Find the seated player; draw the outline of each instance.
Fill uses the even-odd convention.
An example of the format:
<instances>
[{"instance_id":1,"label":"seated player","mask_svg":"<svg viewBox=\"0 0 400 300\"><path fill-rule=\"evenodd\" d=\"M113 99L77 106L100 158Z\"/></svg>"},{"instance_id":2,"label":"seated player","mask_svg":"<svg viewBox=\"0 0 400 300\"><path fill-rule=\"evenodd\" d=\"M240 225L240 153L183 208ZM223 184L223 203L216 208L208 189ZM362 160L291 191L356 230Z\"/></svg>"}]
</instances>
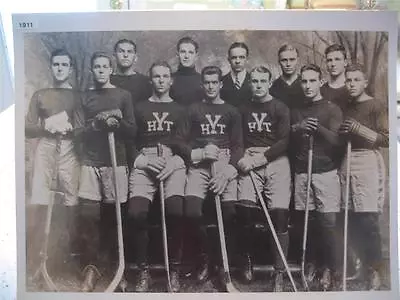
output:
<instances>
[{"instance_id":1,"label":"seated player","mask_svg":"<svg viewBox=\"0 0 400 300\"><path fill-rule=\"evenodd\" d=\"M379 149L389 147L388 115L386 109L382 108L383 103L367 94L366 90L368 83L365 73L361 65L351 65L346 68L345 74L346 78L346 87L350 95L351 100L345 111L344 117L345 121L340 125L339 132L345 141L350 141L352 148L350 160L350 198L349 207L352 211L349 215L349 229L353 243L361 257L363 265L367 267L369 289L378 290L381 285L380 271L383 265L382 259L381 240L379 222L379 215L382 210L384 198L385 172L385 165ZM340 175L342 187L342 199L345 199L346 167L347 156L345 157L340 170Z\"/></svg>"},{"instance_id":2,"label":"seated player","mask_svg":"<svg viewBox=\"0 0 400 300\"><path fill-rule=\"evenodd\" d=\"M153 89L153 94L149 99L136 105L135 114L138 128L137 141L137 148L141 153L136 159L129 180L129 207L128 211L132 226L129 226L136 251L136 262L139 267L139 272L135 288L137 292L144 292L148 291L150 280L148 261L148 252L149 236L148 231L149 223L148 216L150 207L160 182L164 181L165 205L171 282L172 292L178 292L180 288L179 275L179 269L183 227L182 223L184 190L186 177L186 168L177 140L183 141L186 125L184 108L170 98L169 91L173 81L171 77L171 69L167 62L156 62L151 67L149 72ZM162 156L158 156L157 145L161 144L163 151Z\"/></svg>"},{"instance_id":3,"label":"seated player","mask_svg":"<svg viewBox=\"0 0 400 300\"><path fill-rule=\"evenodd\" d=\"M197 277L200 282L209 278L209 265L211 270L220 265L220 251L218 239L207 238L204 226L203 203L208 193L221 195L223 216L227 238L228 255L234 253L234 244L232 230L232 226L235 214L235 204L237 200L237 172L236 168L237 162L242 155L243 145L240 115L236 108L224 102L220 97L220 92L222 85L222 77L221 70L215 66L208 66L203 69L201 75L205 97L203 102L192 104L189 109L189 142L191 149L191 159L185 192L185 214L188 219L188 225L192 231L192 236L198 240L200 245L200 250L203 254L202 264ZM212 164L215 164L216 174L211 173Z\"/></svg>"},{"instance_id":4,"label":"seated player","mask_svg":"<svg viewBox=\"0 0 400 300\"><path fill-rule=\"evenodd\" d=\"M115 194L108 137L108 132L113 131L115 135L115 144L117 163L117 186L119 194L119 202L124 204L127 200L128 190L128 174L125 141L134 139L136 132L136 127L130 94L126 91L116 87L110 83L110 76L112 72L112 57L103 52L95 52L91 58L91 69L94 80L94 88L86 92L82 100L81 107L77 119L78 123L76 133L81 145L81 158L82 162L79 195L81 199L80 216L80 221L82 256L81 263L84 267L84 279L81 289L84 293L93 291L101 273L97 266L100 259L110 259L102 252L115 250L117 243L115 212ZM90 215L94 210L100 210L100 227L92 229L94 221ZM100 239L94 238L89 241L87 237L93 234L93 229L100 234Z\"/></svg>"},{"instance_id":5,"label":"seated player","mask_svg":"<svg viewBox=\"0 0 400 300\"><path fill-rule=\"evenodd\" d=\"M271 72L265 66L260 66L253 69L250 73L250 84L253 96L250 102L240 108L243 125L243 134L245 153L238 163L238 167L241 172L239 179L237 213L239 223L241 252L248 257L243 273L245 280L252 280L252 270L250 256L253 229L251 225L259 207L257 203L255 188L267 196L266 200L272 220L285 256L287 256L289 242L288 227L288 212L291 190L291 176L289 162L286 152L290 133L290 112L286 105L269 94L269 89L271 81ZM274 292L283 292L283 280L284 264L272 238L271 243L274 248L274 259L275 275ZM254 187L248 172L254 171L256 188Z\"/></svg>"}]
</instances>

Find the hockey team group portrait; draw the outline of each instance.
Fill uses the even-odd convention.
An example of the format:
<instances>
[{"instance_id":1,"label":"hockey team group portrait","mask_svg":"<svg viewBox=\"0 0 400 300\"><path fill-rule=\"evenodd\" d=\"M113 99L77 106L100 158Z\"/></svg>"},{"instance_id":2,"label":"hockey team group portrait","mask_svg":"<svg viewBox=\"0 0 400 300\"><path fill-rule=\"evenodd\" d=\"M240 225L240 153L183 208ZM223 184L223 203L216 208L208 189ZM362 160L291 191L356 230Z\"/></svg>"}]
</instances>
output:
<instances>
[{"instance_id":1,"label":"hockey team group portrait","mask_svg":"<svg viewBox=\"0 0 400 300\"><path fill-rule=\"evenodd\" d=\"M108 292L131 293L275 292L391 291L389 165L388 71L389 33L380 31L326 31L226 30L150 31L30 32L24 34L25 114L25 283L27 292Z\"/></svg>"}]
</instances>

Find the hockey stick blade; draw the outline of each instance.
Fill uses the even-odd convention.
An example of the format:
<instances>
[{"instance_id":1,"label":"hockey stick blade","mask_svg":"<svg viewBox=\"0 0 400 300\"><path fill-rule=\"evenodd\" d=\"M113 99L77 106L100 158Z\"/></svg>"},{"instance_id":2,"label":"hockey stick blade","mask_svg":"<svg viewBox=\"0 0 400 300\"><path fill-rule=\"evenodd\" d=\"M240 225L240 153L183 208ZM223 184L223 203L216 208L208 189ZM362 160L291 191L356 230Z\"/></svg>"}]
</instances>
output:
<instances>
[{"instance_id":1,"label":"hockey stick blade","mask_svg":"<svg viewBox=\"0 0 400 300\"><path fill-rule=\"evenodd\" d=\"M228 282L225 284L227 292L230 293L239 293L239 290L236 289L232 282Z\"/></svg>"}]
</instances>

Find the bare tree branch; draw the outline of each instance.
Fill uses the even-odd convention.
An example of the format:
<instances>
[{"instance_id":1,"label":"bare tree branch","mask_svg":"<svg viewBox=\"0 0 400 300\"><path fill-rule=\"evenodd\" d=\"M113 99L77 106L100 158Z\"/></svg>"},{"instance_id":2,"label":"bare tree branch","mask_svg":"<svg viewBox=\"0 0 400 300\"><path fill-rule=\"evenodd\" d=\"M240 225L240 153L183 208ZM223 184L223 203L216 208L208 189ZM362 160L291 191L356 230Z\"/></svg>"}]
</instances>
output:
<instances>
[{"instance_id":1,"label":"bare tree branch","mask_svg":"<svg viewBox=\"0 0 400 300\"><path fill-rule=\"evenodd\" d=\"M332 43L330 42L319 34L317 31L313 31L313 33L326 45L324 46L328 46Z\"/></svg>"}]
</instances>

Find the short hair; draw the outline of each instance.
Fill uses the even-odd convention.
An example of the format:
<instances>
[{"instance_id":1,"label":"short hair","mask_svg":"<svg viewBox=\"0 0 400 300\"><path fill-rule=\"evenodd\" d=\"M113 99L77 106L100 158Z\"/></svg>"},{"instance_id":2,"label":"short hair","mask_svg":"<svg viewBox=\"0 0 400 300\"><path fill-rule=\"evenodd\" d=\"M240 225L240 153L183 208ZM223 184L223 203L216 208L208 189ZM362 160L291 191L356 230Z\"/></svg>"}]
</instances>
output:
<instances>
[{"instance_id":1,"label":"short hair","mask_svg":"<svg viewBox=\"0 0 400 300\"><path fill-rule=\"evenodd\" d=\"M222 72L220 68L216 66L207 66L203 68L201 72L201 79L203 82L205 74L206 75L212 75L217 74L218 76L219 81L223 80L222 79Z\"/></svg>"},{"instance_id":2,"label":"short hair","mask_svg":"<svg viewBox=\"0 0 400 300\"><path fill-rule=\"evenodd\" d=\"M243 42L235 42L233 43L232 43L228 50L228 57L230 57L230 51L235 48L241 48L246 50L246 55L248 58L249 54L249 49L247 45Z\"/></svg>"},{"instance_id":3,"label":"short hair","mask_svg":"<svg viewBox=\"0 0 400 300\"><path fill-rule=\"evenodd\" d=\"M58 49L57 49L51 52L50 58L50 62L52 65L53 61L53 58L57 56L67 56L69 58L70 64L72 67L73 63L72 57L68 51L62 48Z\"/></svg>"},{"instance_id":4,"label":"short hair","mask_svg":"<svg viewBox=\"0 0 400 300\"><path fill-rule=\"evenodd\" d=\"M102 51L97 51L99 52L94 52L91 57L90 62L90 67L93 68L94 61L98 58L99 58L103 57L108 59L109 61L110 67L113 68L113 63L112 56L107 53Z\"/></svg>"},{"instance_id":5,"label":"short hair","mask_svg":"<svg viewBox=\"0 0 400 300\"><path fill-rule=\"evenodd\" d=\"M300 73L301 74L305 72L305 71L309 71L309 70L317 72L319 75L320 80L322 77L322 73L320 67L316 66L318 65L312 64L308 64L306 65L305 65L301 68Z\"/></svg>"},{"instance_id":6,"label":"short hair","mask_svg":"<svg viewBox=\"0 0 400 300\"><path fill-rule=\"evenodd\" d=\"M326 57L329 53L334 52L336 52L337 51L342 53L344 57L344 59L347 59L346 49L342 45L338 44L332 44L326 48L324 53Z\"/></svg>"},{"instance_id":7,"label":"short hair","mask_svg":"<svg viewBox=\"0 0 400 300\"><path fill-rule=\"evenodd\" d=\"M283 44L278 50L278 58L279 56L282 52L289 51L295 51L297 55L298 56L299 56L299 52L297 48L290 44L286 43L287 44Z\"/></svg>"},{"instance_id":8,"label":"short hair","mask_svg":"<svg viewBox=\"0 0 400 300\"><path fill-rule=\"evenodd\" d=\"M268 74L269 78L270 81L272 79L272 75L271 71L265 66L261 65L255 67L250 71L250 75L255 72L264 73Z\"/></svg>"},{"instance_id":9,"label":"short hair","mask_svg":"<svg viewBox=\"0 0 400 300\"><path fill-rule=\"evenodd\" d=\"M137 47L136 43L129 39L123 38L125 39L122 39L118 40L114 46L114 52L117 52L117 49L118 45L125 43L130 44L132 45L135 53L137 52Z\"/></svg>"},{"instance_id":10,"label":"short hair","mask_svg":"<svg viewBox=\"0 0 400 300\"><path fill-rule=\"evenodd\" d=\"M168 68L171 75L172 75L172 69L170 65L165 61L160 61L162 60L158 61L157 61L153 63L149 69L149 75L151 79L152 77L152 72L154 67L160 66Z\"/></svg>"},{"instance_id":11,"label":"short hair","mask_svg":"<svg viewBox=\"0 0 400 300\"><path fill-rule=\"evenodd\" d=\"M196 52L198 52L199 46L199 44L193 39L190 37L186 36L182 38L177 42L177 50L179 53L180 46L183 44L192 44L194 47Z\"/></svg>"},{"instance_id":12,"label":"short hair","mask_svg":"<svg viewBox=\"0 0 400 300\"><path fill-rule=\"evenodd\" d=\"M365 68L362 64L356 63L352 64L351 64L347 66L346 65L345 72L345 73L350 72L360 71L366 78L367 73L366 75L366 71Z\"/></svg>"}]
</instances>

